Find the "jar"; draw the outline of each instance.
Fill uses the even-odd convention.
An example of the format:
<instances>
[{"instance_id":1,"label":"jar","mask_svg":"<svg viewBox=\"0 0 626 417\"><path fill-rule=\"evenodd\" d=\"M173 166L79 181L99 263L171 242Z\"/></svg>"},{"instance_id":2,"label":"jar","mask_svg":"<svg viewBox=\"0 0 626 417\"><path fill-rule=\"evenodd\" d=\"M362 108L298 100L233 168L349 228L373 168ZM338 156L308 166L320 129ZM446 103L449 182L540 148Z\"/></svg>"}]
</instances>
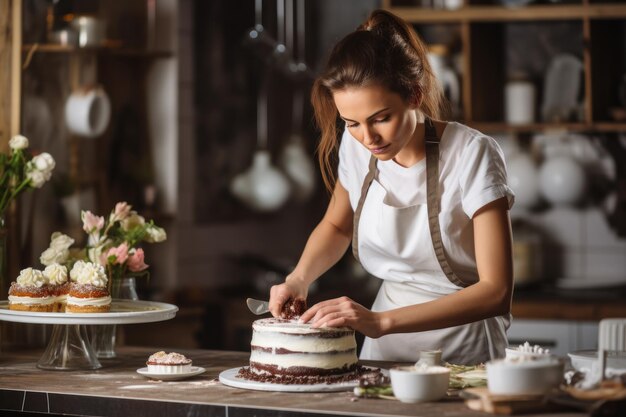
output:
<instances>
[{"instance_id":1,"label":"jar","mask_svg":"<svg viewBox=\"0 0 626 417\"><path fill-rule=\"evenodd\" d=\"M521 77L511 79L506 83L505 90L505 119L508 124L529 124L535 122L535 87L530 80Z\"/></svg>"}]
</instances>

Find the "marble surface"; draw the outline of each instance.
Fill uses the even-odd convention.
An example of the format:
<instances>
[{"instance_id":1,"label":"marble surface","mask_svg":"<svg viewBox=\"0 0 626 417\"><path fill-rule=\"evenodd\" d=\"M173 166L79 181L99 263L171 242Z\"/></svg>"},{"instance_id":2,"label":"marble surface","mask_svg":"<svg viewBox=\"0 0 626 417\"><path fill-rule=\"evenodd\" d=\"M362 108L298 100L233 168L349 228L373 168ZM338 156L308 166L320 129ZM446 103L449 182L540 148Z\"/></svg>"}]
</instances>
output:
<instances>
[{"instance_id":1,"label":"marble surface","mask_svg":"<svg viewBox=\"0 0 626 417\"><path fill-rule=\"evenodd\" d=\"M355 399L351 392L315 393L289 393L256 391L227 387L218 382L218 376L221 371L246 364L249 356L247 352L195 350L176 350L194 360L194 365L206 368L206 372L195 377L178 381L154 381L137 374L136 370L144 366L148 356L162 348L146 348L127 347L118 349L118 358L102 360L103 368L95 371L75 371L65 372L40 370L35 366L41 352L0 352L0 414L4 416L24 412L34 412L91 416L226 416L230 417L265 416L311 416L334 415L357 416L451 416L456 415L484 417L484 413L471 411L458 399L418 404L404 404L394 400L374 399ZM582 417L584 413L560 413L559 417ZM366 364L388 367L393 363L366 362Z\"/></svg>"}]
</instances>

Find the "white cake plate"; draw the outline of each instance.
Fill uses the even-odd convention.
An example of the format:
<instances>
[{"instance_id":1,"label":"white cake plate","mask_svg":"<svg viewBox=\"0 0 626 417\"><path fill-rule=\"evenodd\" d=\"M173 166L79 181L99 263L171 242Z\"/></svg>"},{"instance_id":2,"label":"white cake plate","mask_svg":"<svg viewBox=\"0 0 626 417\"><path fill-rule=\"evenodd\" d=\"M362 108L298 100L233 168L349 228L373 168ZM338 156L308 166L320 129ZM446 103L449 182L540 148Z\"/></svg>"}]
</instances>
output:
<instances>
[{"instance_id":1,"label":"white cake plate","mask_svg":"<svg viewBox=\"0 0 626 417\"><path fill-rule=\"evenodd\" d=\"M0 320L22 323L41 324L53 324L53 331L46 349L36 365L40 368L50 370L64 370L97 369L102 367L89 341L86 330L85 325L100 325L145 323L163 321L174 318L179 308L175 305L158 302L116 299L112 301L110 312L102 313L57 313L35 312L8 310L8 301L0 301Z\"/></svg>"},{"instance_id":2,"label":"white cake plate","mask_svg":"<svg viewBox=\"0 0 626 417\"><path fill-rule=\"evenodd\" d=\"M358 379L353 381L333 383L303 384L283 384L255 381L238 377L237 374L242 367L227 369L219 374L219 380L222 384L233 387L253 390L287 392L326 392L349 391L358 385Z\"/></svg>"}]
</instances>

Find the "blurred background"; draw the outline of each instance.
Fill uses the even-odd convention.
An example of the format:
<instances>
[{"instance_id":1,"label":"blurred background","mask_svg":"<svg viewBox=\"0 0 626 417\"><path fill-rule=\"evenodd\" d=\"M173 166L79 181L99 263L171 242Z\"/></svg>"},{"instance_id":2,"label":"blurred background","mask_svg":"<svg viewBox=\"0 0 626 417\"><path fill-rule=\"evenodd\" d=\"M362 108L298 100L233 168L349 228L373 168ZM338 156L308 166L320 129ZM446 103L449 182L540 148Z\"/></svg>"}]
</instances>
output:
<instances>
[{"instance_id":1,"label":"blurred background","mask_svg":"<svg viewBox=\"0 0 626 417\"><path fill-rule=\"evenodd\" d=\"M512 344L528 341L547 347L557 354L596 348L599 319L626 314L626 2L585 0L232 0L228 1L172 0L0 0L0 142L5 152L10 135L20 132L29 138L33 149L51 153L57 162L51 184L20 199L12 234L7 284L26 266L40 267L39 257L56 229L84 241L80 209L106 216L118 201L126 201L142 214L167 230L167 241L145 247L150 279L136 281L139 299L173 302L181 308L176 318L163 323L117 326L122 344L168 347L248 350L253 319L244 302L247 297L267 299L271 285L281 282L295 264L310 232L323 215L329 197L322 183L314 152L318 140L309 101L310 87L334 43L358 26L374 8L387 8L412 23L429 47L429 56L451 105L450 117L495 137L505 151L510 184L518 196L512 213L515 241L514 323L508 335ZM311 289L309 303L345 294L369 307L381 282L362 269L349 253ZM43 345L50 331L46 326L2 323L4 348ZM85 90L93 93L82 120L67 116L70 99Z\"/></svg>"}]
</instances>

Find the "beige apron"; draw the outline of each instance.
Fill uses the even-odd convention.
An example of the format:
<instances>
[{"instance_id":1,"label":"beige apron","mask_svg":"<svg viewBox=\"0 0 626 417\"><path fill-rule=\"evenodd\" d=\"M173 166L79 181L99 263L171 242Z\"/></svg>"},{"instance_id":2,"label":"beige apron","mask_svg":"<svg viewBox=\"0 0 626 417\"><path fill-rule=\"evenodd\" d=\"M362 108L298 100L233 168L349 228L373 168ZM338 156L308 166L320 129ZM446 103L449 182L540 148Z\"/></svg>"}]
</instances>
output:
<instances>
[{"instance_id":1,"label":"beige apron","mask_svg":"<svg viewBox=\"0 0 626 417\"><path fill-rule=\"evenodd\" d=\"M371 310L383 311L430 301L457 291L474 283L467 282L456 276L448 264L441 238L439 223L439 141L432 121L426 117L425 126L427 184L427 203L399 208L385 204L386 192L376 179L377 173L377 160L373 155L370 160L369 172L364 181L354 218L353 253L367 271L384 280ZM361 359L416 361L420 350L442 349L442 360L457 364L476 364L503 356L507 344L506 335L508 317L495 317L459 326L416 333L390 334L377 339L366 338L360 355ZM391 271L400 271L416 280L401 282L385 279Z\"/></svg>"}]
</instances>

